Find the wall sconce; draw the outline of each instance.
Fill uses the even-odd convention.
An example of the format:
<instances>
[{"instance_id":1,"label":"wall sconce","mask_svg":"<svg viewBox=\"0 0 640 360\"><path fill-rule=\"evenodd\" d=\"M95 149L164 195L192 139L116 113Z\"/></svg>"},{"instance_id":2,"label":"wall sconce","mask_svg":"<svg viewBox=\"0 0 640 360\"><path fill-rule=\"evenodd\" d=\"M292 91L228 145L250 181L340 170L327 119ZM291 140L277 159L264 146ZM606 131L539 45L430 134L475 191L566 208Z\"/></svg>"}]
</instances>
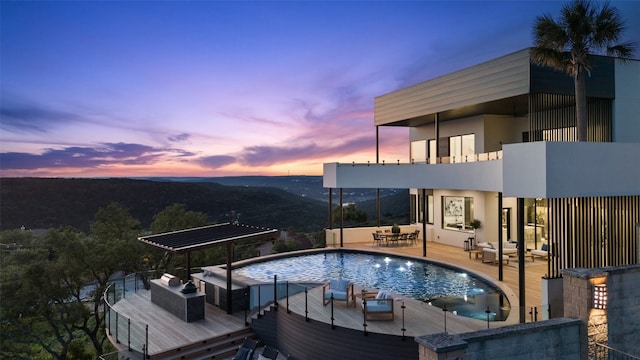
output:
<instances>
[{"instance_id":1,"label":"wall sconce","mask_svg":"<svg viewBox=\"0 0 640 360\"><path fill-rule=\"evenodd\" d=\"M596 285L593 285L593 309L600 309L605 310L607 307L607 288L606 284L600 284Z\"/></svg>"}]
</instances>

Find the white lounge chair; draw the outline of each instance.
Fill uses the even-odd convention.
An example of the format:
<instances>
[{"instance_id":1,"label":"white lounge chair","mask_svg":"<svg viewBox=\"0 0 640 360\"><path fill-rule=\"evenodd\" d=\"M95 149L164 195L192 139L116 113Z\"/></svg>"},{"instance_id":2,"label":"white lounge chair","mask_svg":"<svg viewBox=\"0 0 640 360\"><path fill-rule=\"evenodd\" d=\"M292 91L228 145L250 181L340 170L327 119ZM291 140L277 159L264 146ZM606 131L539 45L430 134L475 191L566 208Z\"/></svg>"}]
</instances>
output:
<instances>
[{"instance_id":1,"label":"white lounge chair","mask_svg":"<svg viewBox=\"0 0 640 360\"><path fill-rule=\"evenodd\" d=\"M535 261L536 256L537 257L545 259L547 259L550 254L548 244L544 243L545 244L542 244L540 249L534 249L530 251L530 253L532 257L532 261Z\"/></svg>"},{"instance_id":2,"label":"white lounge chair","mask_svg":"<svg viewBox=\"0 0 640 360\"><path fill-rule=\"evenodd\" d=\"M331 301L331 297L335 301L346 301L348 307L350 299L355 307L355 302L354 285L351 281L344 279L333 279L326 283L323 287L323 305L328 305Z\"/></svg>"},{"instance_id":3,"label":"white lounge chair","mask_svg":"<svg viewBox=\"0 0 640 360\"><path fill-rule=\"evenodd\" d=\"M386 318L389 320L394 320L394 300L391 293L385 290L381 290L377 292L362 292L362 310L366 320L380 320L377 315L390 315L390 318Z\"/></svg>"}]
</instances>

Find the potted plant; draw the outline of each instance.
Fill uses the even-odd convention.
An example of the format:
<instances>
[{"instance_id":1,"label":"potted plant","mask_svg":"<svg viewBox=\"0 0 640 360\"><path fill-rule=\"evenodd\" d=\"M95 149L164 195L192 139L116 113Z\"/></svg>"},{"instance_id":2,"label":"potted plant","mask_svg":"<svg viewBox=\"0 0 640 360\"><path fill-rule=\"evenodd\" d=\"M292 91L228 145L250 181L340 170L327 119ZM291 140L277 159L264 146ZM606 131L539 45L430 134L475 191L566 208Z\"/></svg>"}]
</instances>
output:
<instances>
[{"instance_id":1,"label":"potted plant","mask_svg":"<svg viewBox=\"0 0 640 360\"><path fill-rule=\"evenodd\" d=\"M398 224L396 222L394 225L393 223L392 229L392 233L397 234L398 234L402 231L401 230Z\"/></svg>"},{"instance_id":2,"label":"potted plant","mask_svg":"<svg viewBox=\"0 0 640 360\"><path fill-rule=\"evenodd\" d=\"M473 229L474 233L474 238L476 238L476 243L477 241L476 234L476 230L480 228L481 228L481 221L477 219L472 219L469 224L472 229Z\"/></svg>"}]
</instances>

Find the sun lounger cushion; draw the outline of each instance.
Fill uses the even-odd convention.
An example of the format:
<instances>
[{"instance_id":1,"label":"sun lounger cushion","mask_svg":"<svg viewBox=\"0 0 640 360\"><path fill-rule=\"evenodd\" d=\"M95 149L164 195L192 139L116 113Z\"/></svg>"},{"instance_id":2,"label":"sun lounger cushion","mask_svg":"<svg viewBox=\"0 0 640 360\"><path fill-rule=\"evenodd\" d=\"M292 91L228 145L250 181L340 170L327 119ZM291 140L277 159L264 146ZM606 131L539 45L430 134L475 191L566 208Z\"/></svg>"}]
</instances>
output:
<instances>
[{"instance_id":1,"label":"sun lounger cushion","mask_svg":"<svg viewBox=\"0 0 640 360\"><path fill-rule=\"evenodd\" d=\"M367 303L367 311L370 313L383 312L387 312L391 311L392 307L392 301L386 300L388 301L372 301Z\"/></svg>"}]
</instances>

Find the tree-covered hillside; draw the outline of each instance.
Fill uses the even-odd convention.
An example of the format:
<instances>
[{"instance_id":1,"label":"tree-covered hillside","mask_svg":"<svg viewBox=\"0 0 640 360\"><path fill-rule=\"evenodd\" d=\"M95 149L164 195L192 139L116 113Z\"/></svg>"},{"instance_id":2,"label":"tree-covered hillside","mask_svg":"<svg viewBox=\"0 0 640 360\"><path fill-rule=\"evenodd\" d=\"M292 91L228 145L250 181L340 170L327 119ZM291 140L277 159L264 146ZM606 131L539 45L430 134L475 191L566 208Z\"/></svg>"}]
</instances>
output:
<instances>
[{"instance_id":1,"label":"tree-covered hillside","mask_svg":"<svg viewBox=\"0 0 640 360\"><path fill-rule=\"evenodd\" d=\"M305 232L318 231L327 225L327 206L321 202L296 195L279 189L264 187L242 187L226 186L210 182L166 182L126 179L127 178L96 179L27 178L1 178L0 183L0 230L15 229L25 226L30 229L41 228L49 228L68 225L87 232L97 210L113 202L117 202L127 209L133 217L139 220L144 228L148 228L153 216L169 205L177 203L185 205L188 210L206 213L210 221L219 223L237 220L243 224L282 229L292 227L298 231Z\"/></svg>"}]
</instances>

